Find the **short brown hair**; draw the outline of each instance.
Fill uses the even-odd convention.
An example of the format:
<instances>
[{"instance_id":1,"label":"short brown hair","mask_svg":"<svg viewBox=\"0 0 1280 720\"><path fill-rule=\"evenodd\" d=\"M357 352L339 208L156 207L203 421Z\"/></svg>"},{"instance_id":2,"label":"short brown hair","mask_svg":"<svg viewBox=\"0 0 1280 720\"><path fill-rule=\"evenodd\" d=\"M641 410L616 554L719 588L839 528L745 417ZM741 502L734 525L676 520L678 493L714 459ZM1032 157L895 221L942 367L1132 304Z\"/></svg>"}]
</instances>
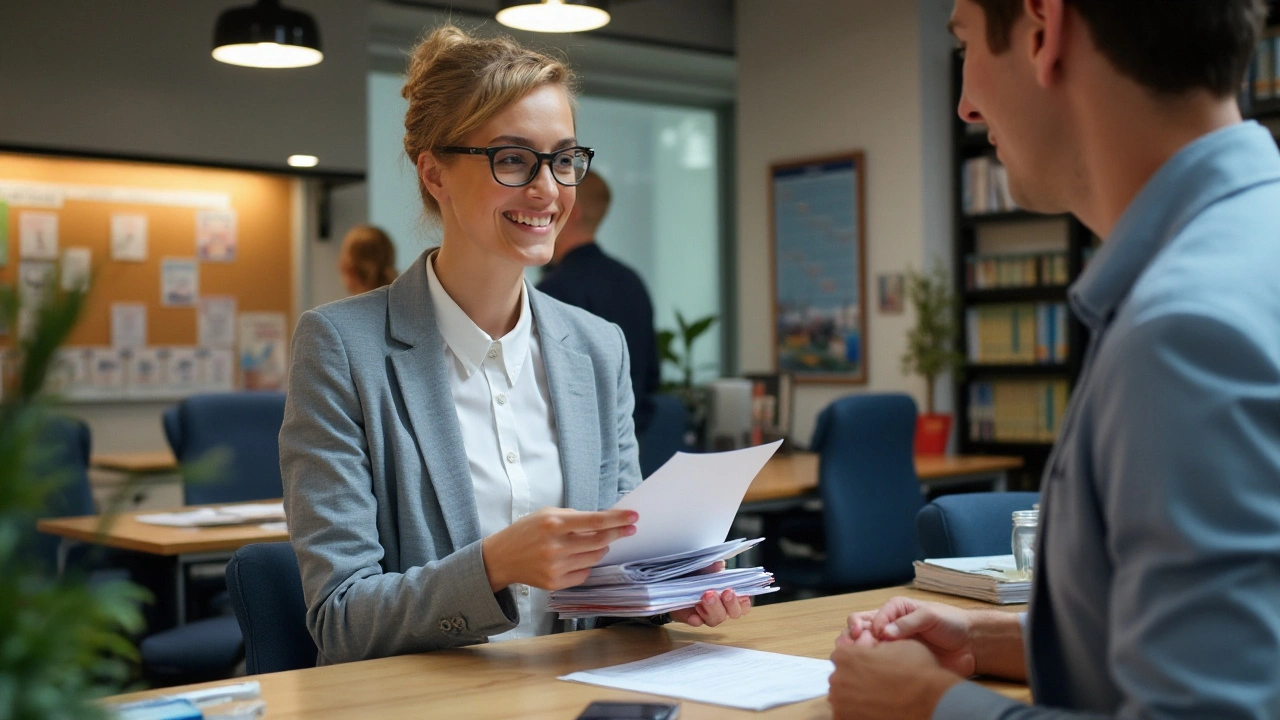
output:
<instances>
[{"instance_id":1,"label":"short brown hair","mask_svg":"<svg viewBox=\"0 0 1280 720\"><path fill-rule=\"evenodd\" d=\"M355 225L344 238L342 250L350 262L350 268L366 289L374 289L387 285L396 279L398 274L395 268L395 246L387 234L378 227L370 225Z\"/></svg>"},{"instance_id":2,"label":"short brown hair","mask_svg":"<svg viewBox=\"0 0 1280 720\"><path fill-rule=\"evenodd\" d=\"M1065 4L1076 9L1085 21L1095 45L1118 71L1158 94L1174 95L1201 88L1222 99L1238 93L1267 15L1267 0L1065 0ZM1024 0L971 0L985 12L988 46L995 55L1009 50L1013 26L1023 14Z\"/></svg>"},{"instance_id":3,"label":"short brown hair","mask_svg":"<svg viewBox=\"0 0 1280 720\"><path fill-rule=\"evenodd\" d=\"M410 103L405 119L405 151L414 165L422 153L441 147L460 144L462 137L541 85L558 84L564 87L572 103L575 79L573 72L566 64L545 54L524 48L510 37L476 38L451 24L437 28L422 40L413 51L402 95ZM428 214L439 217L439 205L419 180L419 189ZM452 156L446 156L441 161L448 162Z\"/></svg>"}]
</instances>

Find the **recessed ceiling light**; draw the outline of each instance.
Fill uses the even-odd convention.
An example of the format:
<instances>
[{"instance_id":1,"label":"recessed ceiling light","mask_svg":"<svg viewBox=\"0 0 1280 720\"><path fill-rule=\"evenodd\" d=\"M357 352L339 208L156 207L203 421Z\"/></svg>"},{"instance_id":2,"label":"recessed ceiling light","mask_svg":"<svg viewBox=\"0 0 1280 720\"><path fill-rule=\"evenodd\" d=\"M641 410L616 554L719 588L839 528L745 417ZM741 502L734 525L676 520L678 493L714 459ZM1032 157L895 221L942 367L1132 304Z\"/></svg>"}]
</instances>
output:
<instances>
[{"instance_id":1,"label":"recessed ceiling light","mask_svg":"<svg viewBox=\"0 0 1280 720\"><path fill-rule=\"evenodd\" d=\"M287 164L293 167L307 168L317 166L318 162L318 157L311 155L292 155L287 158Z\"/></svg>"}]
</instances>

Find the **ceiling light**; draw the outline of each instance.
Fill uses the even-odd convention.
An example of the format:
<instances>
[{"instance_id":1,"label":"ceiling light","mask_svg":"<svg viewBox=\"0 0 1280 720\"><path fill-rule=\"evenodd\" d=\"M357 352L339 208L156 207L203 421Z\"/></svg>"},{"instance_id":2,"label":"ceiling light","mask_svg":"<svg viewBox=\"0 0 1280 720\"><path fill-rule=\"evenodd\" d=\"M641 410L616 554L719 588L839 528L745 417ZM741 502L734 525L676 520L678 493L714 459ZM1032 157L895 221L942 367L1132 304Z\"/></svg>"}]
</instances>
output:
<instances>
[{"instance_id":1,"label":"ceiling light","mask_svg":"<svg viewBox=\"0 0 1280 720\"><path fill-rule=\"evenodd\" d=\"M531 0L503 0L501 9L495 17L500 23L516 29L538 32L568 33L593 30L608 24L610 19L605 0L542 0L538 2Z\"/></svg>"},{"instance_id":2,"label":"ceiling light","mask_svg":"<svg viewBox=\"0 0 1280 720\"><path fill-rule=\"evenodd\" d=\"M317 166L318 162L318 157L311 155L292 155L287 158L287 164L293 167L308 168Z\"/></svg>"},{"instance_id":3,"label":"ceiling light","mask_svg":"<svg viewBox=\"0 0 1280 720\"><path fill-rule=\"evenodd\" d=\"M255 5L237 7L226 10L219 16L215 29L212 56L218 61L234 65L263 68L290 68L311 66L323 61L318 28L314 20L309 14L280 6L279 0L258 0Z\"/></svg>"}]
</instances>

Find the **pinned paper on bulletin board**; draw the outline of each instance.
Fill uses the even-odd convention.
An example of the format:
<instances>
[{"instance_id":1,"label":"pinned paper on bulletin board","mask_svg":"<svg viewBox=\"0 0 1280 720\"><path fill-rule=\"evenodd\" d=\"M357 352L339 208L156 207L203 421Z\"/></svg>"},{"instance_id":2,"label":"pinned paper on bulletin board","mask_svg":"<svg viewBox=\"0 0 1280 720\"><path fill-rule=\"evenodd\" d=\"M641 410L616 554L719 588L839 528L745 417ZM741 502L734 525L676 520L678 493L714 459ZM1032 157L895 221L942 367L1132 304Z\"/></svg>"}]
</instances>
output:
<instances>
[{"instance_id":1,"label":"pinned paper on bulletin board","mask_svg":"<svg viewBox=\"0 0 1280 720\"><path fill-rule=\"evenodd\" d=\"M113 303L111 310L111 334L112 346L116 348L134 348L146 345L147 339L147 308L145 304L139 303Z\"/></svg>"},{"instance_id":2,"label":"pinned paper on bulletin board","mask_svg":"<svg viewBox=\"0 0 1280 720\"><path fill-rule=\"evenodd\" d=\"M196 236L197 256L203 262L230 262L235 260L237 245L237 218L234 210L201 210L196 212Z\"/></svg>"},{"instance_id":3,"label":"pinned paper on bulletin board","mask_svg":"<svg viewBox=\"0 0 1280 720\"><path fill-rule=\"evenodd\" d=\"M88 291L90 281L92 256L90 248L75 247L66 249L63 254L61 270L61 286L64 291Z\"/></svg>"},{"instance_id":4,"label":"pinned paper on bulletin board","mask_svg":"<svg viewBox=\"0 0 1280 720\"><path fill-rule=\"evenodd\" d=\"M198 265L194 259L186 258L163 258L161 270L161 304L165 307L195 307L199 296L199 278Z\"/></svg>"},{"instance_id":5,"label":"pinned paper on bulletin board","mask_svg":"<svg viewBox=\"0 0 1280 720\"><path fill-rule=\"evenodd\" d=\"M111 259L115 261L136 262L145 262L148 257L148 219L146 215L120 213L111 215Z\"/></svg>"},{"instance_id":6,"label":"pinned paper on bulletin board","mask_svg":"<svg viewBox=\"0 0 1280 720\"><path fill-rule=\"evenodd\" d=\"M238 317L240 365L243 388L247 390L283 390L286 369L286 321L283 313L243 313Z\"/></svg>"},{"instance_id":7,"label":"pinned paper on bulletin board","mask_svg":"<svg viewBox=\"0 0 1280 720\"><path fill-rule=\"evenodd\" d=\"M9 207L7 201L0 199L0 267L6 267L8 263L9 233L8 229L9 223Z\"/></svg>"},{"instance_id":8,"label":"pinned paper on bulletin board","mask_svg":"<svg viewBox=\"0 0 1280 720\"><path fill-rule=\"evenodd\" d=\"M198 337L200 346L208 348L230 348L234 346L236 329L235 321L236 315L236 298L232 296L208 296L200 298L198 305Z\"/></svg>"},{"instance_id":9,"label":"pinned paper on bulletin board","mask_svg":"<svg viewBox=\"0 0 1280 720\"><path fill-rule=\"evenodd\" d=\"M56 260L58 256L58 215L54 213L40 212L22 212L20 216L20 258L27 260Z\"/></svg>"}]
</instances>

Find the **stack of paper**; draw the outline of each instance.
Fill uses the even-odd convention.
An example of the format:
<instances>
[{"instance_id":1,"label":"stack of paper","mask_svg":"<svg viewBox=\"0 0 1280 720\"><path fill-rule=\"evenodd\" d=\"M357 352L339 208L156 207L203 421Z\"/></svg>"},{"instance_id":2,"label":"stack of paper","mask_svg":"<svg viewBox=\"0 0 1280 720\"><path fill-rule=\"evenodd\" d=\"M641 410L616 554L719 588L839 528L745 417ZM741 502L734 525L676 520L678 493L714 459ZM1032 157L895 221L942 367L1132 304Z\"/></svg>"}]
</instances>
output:
<instances>
[{"instance_id":1,"label":"stack of paper","mask_svg":"<svg viewBox=\"0 0 1280 720\"><path fill-rule=\"evenodd\" d=\"M732 589L738 596L751 596L777 591L771 585L774 577L759 567L728 570L707 574L698 573L716 562L733 557L758 544L762 539L749 540L739 539L699 550L593 568L588 578L582 585L553 592L550 597L550 609L558 612L561 618L577 618L604 615L619 617L637 617L657 614L696 605L706 591Z\"/></svg>"},{"instance_id":2,"label":"stack of paper","mask_svg":"<svg viewBox=\"0 0 1280 720\"><path fill-rule=\"evenodd\" d=\"M252 524L277 522L286 520L282 502L268 503L244 504L202 508L189 511L140 515L135 517L141 523L175 527L201 527Z\"/></svg>"},{"instance_id":3,"label":"stack of paper","mask_svg":"<svg viewBox=\"0 0 1280 720\"><path fill-rule=\"evenodd\" d=\"M1013 555L936 559L915 562L915 587L919 589L968 597L996 604L1026 603L1029 598L1031 582L1027 575L1016 570Z\"/></svg>"}]
</instances>

